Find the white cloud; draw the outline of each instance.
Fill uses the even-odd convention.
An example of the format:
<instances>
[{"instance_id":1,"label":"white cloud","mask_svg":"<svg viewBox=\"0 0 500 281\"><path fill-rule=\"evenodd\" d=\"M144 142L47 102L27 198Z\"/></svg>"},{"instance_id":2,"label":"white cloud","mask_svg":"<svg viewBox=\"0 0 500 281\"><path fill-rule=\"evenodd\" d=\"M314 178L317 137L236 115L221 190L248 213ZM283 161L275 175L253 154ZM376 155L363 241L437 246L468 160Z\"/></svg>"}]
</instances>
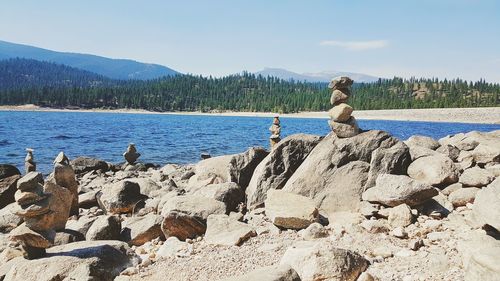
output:
<instances>
[{"instance_id":1,"label":"white cloud","mask_svg":"<svg viewBox=\"0 0 500 281\"><path fill-rule=\"evenodd\" d=\"M386 40L382 40L360 41L343 41L327 40L320 42L321 47L322 46L331 46L343 48L348 50L359 51L374 49L384 48L388 46L389 42Z\"/></svg>"}]
</instances>

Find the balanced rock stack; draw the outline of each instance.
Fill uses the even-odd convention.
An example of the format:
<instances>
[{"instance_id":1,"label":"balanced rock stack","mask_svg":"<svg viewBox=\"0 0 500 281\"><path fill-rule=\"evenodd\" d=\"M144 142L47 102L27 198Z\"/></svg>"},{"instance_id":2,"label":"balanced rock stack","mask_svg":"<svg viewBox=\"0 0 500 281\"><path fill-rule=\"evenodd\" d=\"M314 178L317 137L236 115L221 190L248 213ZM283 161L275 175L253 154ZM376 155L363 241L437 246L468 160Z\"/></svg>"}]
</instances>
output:
<instances>
[{"instance_id":1,"label":"balanced rock stack","mask_svg":"<svg viewBox=\"0 0 500 281\"><path fill-rule=\"evenodd\" d=\"M352 116L353 108L346 103L350 95L350 88L354 81L348 77L335 77L329 84L329 88L333 89L330 101L334 106L329 112L330 119L329 124L333 132L340 138L352 137L359 134L359 128L355 118Z\"/></svg>"},{"instance_id":2,"label":"balanced rock stack","mask_svg":"<svg viewBox=\"0 0 500 281\"><path fill-rule=\"evenodd\" d=\"M44 255L45 249L51 246L56 233L52 229L52 213L49 207L51 194L44 193L43 181L43 177L41 173L37 172L30 172L26 175L17 181L17 191L15 194L15 199L18 205L18 210L14 213L24 219L24 225L18 227L11 232L11 239L19 242L24 248L29 258L36 258Z\"/></svg>"},{"instance_id":3,"label":"balanced rock stack","mask_svg":"<svg viewBox=\"0 0 500 281\"><path fill-rule=\"evenodd\" d=\"M133 165L140 156L141 154L137 152L136 148L134 143L130 143L126 151L123 155L128 164Z\"/></svg>"},{"instance_id":4,"label":"balanced rock stack","mask_svg":"<svg viewBox=\"0 0 500 281\"><path fill-rule=\"evenodd\" d=\"M33 152L34 150L30 148L26 148L27 154L25 158L25 172L26 174L33 171L36 171L36 164L34 161Z\"/></svg>"},{"instance_id":5,"label":"balanced rock stack","mask_svg":"<svg viewBox=\"0 0 500 281\"><path fill-rule=\"evenodd\" d=\"M78 203L78 183L76 180L75 173L73 169L70 164L68 157L63 153L65 152L60 152L54 161L54 171L51 176L54 180L57 185L61 187L65 188L70 191L72 195L71 204L70 215L78 215L79 210Z\"/></svg>"}]
</instances>

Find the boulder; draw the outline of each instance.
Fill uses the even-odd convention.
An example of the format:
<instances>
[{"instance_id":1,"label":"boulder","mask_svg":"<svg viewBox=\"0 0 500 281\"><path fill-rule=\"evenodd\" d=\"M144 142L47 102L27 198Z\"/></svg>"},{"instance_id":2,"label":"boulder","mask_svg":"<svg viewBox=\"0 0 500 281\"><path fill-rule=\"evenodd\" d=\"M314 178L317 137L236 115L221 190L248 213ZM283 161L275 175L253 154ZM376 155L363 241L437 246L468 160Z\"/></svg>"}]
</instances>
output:
<instances>
[{"instance_id":1,"label":"boulder","mask_svg":"<svg viewBox=\"0 0 500 281\"><path fill-rule=\"evenodd\" d=\"M405 141L404 142L408 147L418 146L434 150L438 149L440 147L440 143L432 138L430 137L418 135L414 135L409 138Z\"/></svg>"},{"instance_id":2,"label":"boulder","mask_svg":"<svg viewBox=\"0 0 500 281\"><path fill-rule=\"evenodd\" d=\"M345 103L341 103L341 104L335 106L331 109L329 110L328 114L331 119L332 120L336 122L347 122L350 118L353 111L352 107Z\"/></svg>"},{"instance_id":3,"label":"boulder","mask_svg":"<svg viewBox=\"0 0 500 281\"><path fill-rule=\"evenodd\" d=\"M376 186L365 191L362 195L363 200L382 204L393 207L404 203L410 206L415 206L423 203L438 194L437 190L430 185L416 181L404 175L399 175L381 174L376 181Z\"/></svg>"},{"instance_id":4,"label":"boulder","mask_svg":"<svg viewBox=\"0 0 500 281\"><path fill-rule=\"evenodd\" d=\"M55 231L46 231L42 232L42 231L37 232L27 227L24 223L13 229L10 233L10 239L13 241L18 241L23 245L32 247L37 248L43 248L43 249L51 247L53 244L55 236Z\"/></svg>"},{"instance_id":5,"label":"boulder","mask_svg":"<svg viewBox=\"0 0 500 281\"><path fill-rule=\"evenodd\" d=\"M465 170L462 174L459 179L459 182L466 186L480 187L485 186L492 182L495 178L495 175L491 172L486 169L484 169L480 168L476 166Z\"/></svg>"},{"instance_id":6,"label":"boulder","mask_svg":"<svg viewBox=\"0 0 500 281\"><path fill-rule=\"evenodd\" d=\"M79 208L89 209L93 207L97 207L99 206L98 204L97 197L101 195L101 191L99 190L95 190L97 191L91 191L83 193L78 196L78 200Z\"/></svg>"},{"instance_id":7,"label":"boulder","mask_svg":"<svg viewBox=\"0 0 500 281\"><path fill-rule=\"evenodd\" d=\"M391 227L395 228L400 227L405 227L411 224L413 219L412 213L410 207L405 204L401 204L395 207L394 207L389 210L388 223L389 223Z\"/></svg>"},{"instance_id":8,"label":"boulder","mask_svg":"<svg viewBox=\"0 0 500 281\"><path fill-rule=\"evenodd\" d=\"M440 218L448 216L453 209L453 205L452 204L445 195L438 191L438 194L425 202L421 205L416 207L419 212L424 215L432 217L438 217Z\"/></svg>"},{"instance_id":9,"label":"boulder","mask_svg":"<svg viewBox=\"0 0 500 281\"><path fill-rule=\"evenodd\" d=\"M193 195L200 196L217 200L224 203L226 207L226 213L228 214L232 211L236 211L239 204L245 201L245 193L236 183L232 182L227 182L229 183L213 184L209 185L201 188L194 192Z\"/></svg>"},{"instance_id":10,"label":"boulder","mask_svg":"<svg viewBox=\"0 0 500 281\"><path fill-rule=\"evenodd\" d=\"M164 235L161 229L161 225L163 220L162 216L150 213L142 217L134 217L128 218L123 222L122 226L121 237L130 244L133 245L139 246L147 242L159 237L163 238Z\"/></svg>"},{"instance_id":11,"label":"boulder","mask_svg":"<svg viewBox=\"0 0 500 281\"><path fill-rule=\"evenodd\" d=\"M280 265L290 265L298 274L302 281L324 280L341 281L355 281L361 273L365 271L369 264L367 260L355 252L334 247L332 242L312 242L307 241L297 243L287 249L280 261Z\"/></svg>"},{"instance_id":12,"label":"boulder","mask_svg":"<svg viewBox=\"0 0 500 281\"><path fill-rule=\"evenodd\" d=\"M68 220L66 225L66 229L78 232L84 236L86 235L89 229L97 218L98 217L82 216L77 219L79 220Z\"/></svg>"},{"instance_id":13,"label":"boulder","mask_svg":"<svg viewBox=\"0 0 500 281\"><path fill-rule=\"evenodd\" d=\"M207 223L207 227L204 239L207 243L212 244L218 245L233 246L239 246L248 239L257 235L254 229L247 224L237 221L233 219L226 215L213 214L213 215L208 216Z\"/></svg>"},{"instance_id":14,"label":"boulder","mask_svg":"<svg viewBox=\"0 0 500 281\"><path fill-rule=\"evenodd\" d=\"M475 162L481 165L483 165L489 163L499 163L500 161L500 148L498 144L499 139L497 139L495 144L485 144L481 143L472 151L472 155Z\"/></svg>"},{"instance_id":15,"label":"boulder","mask_svg":"<svg viewBox=\"0 0 500 281\"><path fill-rule=\"evenodd\" d=\"M54 245L63 245L71 243L85 240L85 236L78 232L77 231L65 229L65 230L56 233L55 236L54 241Z\"/></svg>"},{"instance_id":16,"label":"boulder","mask_svg":"<svg viewBox=\"0 0 500 281\"><path fill-rule=\"evenodd\" d=\"M409 146L409 151L412 162L420 158L428 156L443 156L443 155L436 151L420 146Z\"/></svg>"},{"instance_id":17,"label":"boulder","mask_svg":"<svg viewBox=\"0 0 500 281\"><path fill-rule=\"evenodd\" d=\"M328 121L330 127L333 132L340 138L349 138L357 135L360 131L359 127L356 120L354 116L351 116L347 121L343 122L342 123L331 120Z\"/></svg>"},{"instance_id":18,"label":"boulder","mask_svg":"<svg viewBox=\"0 0 500 281\"><path fill-rule=\"evenodd\" d=\"M448 157L453 161L456 162L460 154L460 149L452 145L446 144L448 145L444 145L438 148L436 151Z\"/></svg>"},{"instance_id":19,"label":"boulder","mask_svg":"<svg viewBox=\"0 0 500 281\"><path fill-rule=\"evenodd\" d=\"M361 161L353 161L337 169L329 179L331 183L320 192L312 197L321 213L328 214L341 211L358 211L361 203L361 196L368 178L370 167L368 163Z\"/></svg>"},{"instance_id":20,"label":"boulder","mask_svg":"<svg viewBox=\"0 0 500 281\"><path fill-rule=\"evenodd\" d=\"M126 268L133 265L130 256L128 256L129 249L126 243L118 241L82 241L54 247L47 250L47 257L35 260L23 260L13 264L5 276L5 280L16 281L36 280L41 281L68 280L88 280L111 281L117 276Z\"/></svg>"},{"instance_id":21,"label":"boulder","mask_svg":"<svg viewBox=\"0 0 500 281\"><path fill-rule=\"evenodd\" d=\"M337 169L353 161L361 161L370 163L373 151L381 147L389 148L400 141L392 137L388 133L381 131L367 131L348 139L338 138L333 132L328 135L313 149L309 155L285 184L283 190L313 198L324 189L333 189L336 185L333 176Z\"/></svg>"},{"instance_id":22,"label":"boulder","mask_svg":"<svg viewBox=\"0 0 500 281\"><path fill-rule=\"evenodd\" d=\"M20 171L13 165L5 164L0 164L0 180L2 179L16 175L21 175Z\"/></svg>"},{"instance_id":23,"label":"boulder","mask_svg":"<svg viewBox=\"0 0 500 281\"><path fill-rule=\"evenodd\" d=\"M102 201L103 206L106 211L114 214L127 213L131 213L135 208L138 202L145 200L147 197L140 193L140 187L137 183L127 180L123 180L113 184L112 186L105 187L102 192L102 196L100 198L101 203Z\"/></svg>"},{"instance_id":24,"label":"boulder","mask_svg":"<svg viewBox=\"0 0 500 281\"><path fill-rule=\"evenodd\" d=\"M185 256L189 252L188 247L189 244L185 242L180 241L177 237L173 236L168 238L167 238L165 242L161 246L156 254L159 257L170 257Z\"/></svg>"},{"instance_id":25,"label":"boulder","mask_svg":"<svg viewBox=\"0 0 500 281\"><path fill-rule=\"evenodd\" d=\"M375 185L375 182L379 174L390 174L403 175L407 174L407 169L411 162L411 157L409 152L409 148L402 142L398 142L391 147L387 148L382 147L375 149L372 153L370 164L370 168L368 176L368 180L364 188L369 188Z\"/></svg>"},{"instance_id":26,"label":"boulder","mask_svg":"<svg viewBox=\"0 0 500 281\"><path fill-rule=\"evenodd\" d=\"M500 139L500 135L498 131L484 132L473 131L465 134L462 133L440 139L440 144L450 144L455 146L459 149L465 151L470 151L473 159L477 164L482 165L492 162L496 163L500 162L500 146L498 146Z\"/></svg>"},{"instance_id":27,"label":"boulder","mask_svg":"<svg viewBox=\"0 0 500 281\"><path fill-rule=\"evenodd\" d=\"M408 175L412 178L419 181L432 185L437 186L448 185L457 182L459 177L459 172L452 160L447 157L443 156L426 156L418 159L411 163L408 168Z\"/></svg>"},{"instance_id":28,"label":"boulder","mask_svg":"<svg viewBox=\"0 0 500 281\"><path fill-rule=\"evenodd\" d=\"M463 266L465 270L464 279L466 281L474 281L478 280L485 281L496 281L500 275L500 263L497 262L500 260L500 241L496 240L493 238L483 234L475 234L471 240L460 243L458 249L462 253L463 261Z\"/></svg>"},{"instance_id":29,"label":"boulder","mask_svg":"<svg viewBox=\"0 0 500 281\"><path fill-rule=\"evenodd\" d=\"M17 190L16 185L18 181L21 177L20 175L14 175L0 179L0 208L3 208L12 203L16 201L15 200L14 196Z\"/></svg>"},{"instance_id":30,"label":"boulder","mask_svg":"<svg viewBox=\"0 0 500 281\"><path fill-rule=\"evenodd\" d=\"M0 232L3 233L7 233L9 232L18 226L23 222L22 218L15 214L15 212L17 208L17 203L12 203L0 209Z\"/></svg>"},{"instance_id":31,"label":"boulder","mask_svg":"<svg viewBox=\"0 0 500 281\"><path fill-rule=\"evenodd\" d=\"M453 204L454 207L464 206L468 203L473 203L477 193L480 189L478 188L473 187L470 187L466 188L461 188L454 191L448 196L449 201Z\"/></svg>"},{"instance_id":32,"label":"boulder","mask_svg":"<svg viewBox=\"0 0 500 281\"><path fill-rule=\"evenodd\" d=\"M216 180L208 183L236 182L241 188L246 189L254 171L258 164L267 156L268 152L264 149L260 147L252 147L243 153L231 155L218 156L203 160L197 163L195 167L195 175L189 179L189 187L197 187L203 184L204 181L215 176Z\"/></svg>"},{"instance_id":33,"label":"boulder","mask_svg":"<svg viewBox=\"0 0 500 281\"><path fill-rule=\"evenodd\" d=\"M307 228L300 231L299 233L301 237L305 240L313 240L315 239L327 237L329 235L328 230L319 223L311 223Z\"/></svg>"},{"instance_id":34,"label":"boulder","mask_svg":"<svg viewBox=\"0 0 500 281\"><path fill-rule=\"evenodd\" d=\"M104 161L99 159L81 156L71 160L70 164L76 174L81 174L86 173L92 171L96 171L98 170L102 172L105 172L109 170L109 166L107 162Z\"/></svg>"},{"instance_id":35,"label":"boulder","mask_svg":"<svg viewBox=\"0 0 500 281\"><path fill-rule=\"evenodd\" d=\"M447 196L448 196L453 192L464 187L463 186L461 183L455 183L448 186L442 190L441 189L441 193Z\"/></svg>"},{"instance_id":36,"label":"boulder","mask_svg":"<svg viewBox=\"0 0 500 281\"><path fill-rule=\"evenodd\" d=\"M247 204L248 208L252 209L264 203L268 189L282 189L288 180L302 163L322 138L318 136L302 134L296 134L287 137L280 141L266 157L261 162L256 168L248 186L245 191L247 196Z\"/></svg>"},{"instance_id":37,"label":"boulder","mask_svg":"<svg viewBox=\"0 0 500 281\"><path fill-rule=\"evenodd\" d=\"M162 230L166 237L174 236L184 241L188 238L195 238L204 234L206 230L206 221L209 215L214 214L225 214L226 210L225 203L204 197L192 195L186 195L184 196L179 196L169 199L164 205L161 212L164 218L162 225Z\"/></svg>"},{"instance_id":38,"label":"boulder","mask_svg":"<svg viewBox=\"0 0 500 281\"><path fill-rule=\"evenodd\" d=\"M291 229L301 229L305 228L314 222L318 221L319 215L318 211L313 201L309 198L280 190L270 189L267 194L267 198L265 201L265 211L267 216L273 223L275 225L282 228Z\"/></svg>"},{"instance_id":39,"label":"boulder","mask_svg":"<svg viewBox=\"0 0 500 281\"><path fill-rule=\"evenodd\" d=\"M498 178L489 185L481 189L476 195L473 207L473 212L476 219L479 223L484 224L490 225L498 231L500 231L500 178Z\"/></svg>"},{"instance_id":40,"label":"boulder","mask_svg":"<svg viewBox=\"0 0 500 281\"><path fill-rule=\"evenodd\" d=\"M86 233L86 240L92 241L101 240L119 240L120 236L121 226L121 222L118 216L114 216L104 215L98 217L92 224Z\"/></svg>"},{"instance_id":41,"label":"boulder","mask_svg":"<svg viewBox=\"0 0 500 281\"><path fill-rule=\"evenodd\" d=\"M154 197L154 196L162 187L154 181L148 178L133 178L127 180L138 184L140 189L140 193L146 196L150 197Z\"/></svg>"},{"instance_id":42,"label":"boulder","mask_svg":"<svg viewBox=\"0 0 500 281\"><path fill-rule=\"evenodd\" d=\"M222 280L225 281L257 281L255 280L262 281L301 281L300 277L295 270L288 265L275 265L273 266L268 266L259 268L247 273L243 275L230 277Z\"/></svg>"}]
</instances>

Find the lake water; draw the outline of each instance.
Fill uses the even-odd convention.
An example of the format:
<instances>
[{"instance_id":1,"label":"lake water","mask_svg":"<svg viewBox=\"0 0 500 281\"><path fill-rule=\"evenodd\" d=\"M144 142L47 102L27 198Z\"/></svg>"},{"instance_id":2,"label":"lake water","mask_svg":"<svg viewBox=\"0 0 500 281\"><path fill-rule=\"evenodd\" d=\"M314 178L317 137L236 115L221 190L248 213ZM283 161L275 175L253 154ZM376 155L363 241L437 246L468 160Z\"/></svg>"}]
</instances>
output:
<instances>
[{"instance_id":1,"label":"lake water","mask_svg":"<svg viewBox=\"0 0 500 281\"><path fill-rule=\"evenodd\" d=\"M100 158L115 163L123 162L122 155L129 143L134 143L141 154L141 161L159 164L174 163L193 163L198 161L201 153L208 153L212 156L242 152L251 146L268 146L269 127L273 118L170 115L105 113L47 112L16 112L0 111L0 163L14 164L21 168L24 162L25 147L35 148L34 156L39 170L47 174L52 168L52 162L59 151L64 151L70 159L82 155ZM447 135L462 132L499 130L500 125L452 123L359 120L360 128L384 130L403 140L414 134L426 135L437 139ZM325 135L330 131L326 119L282 118L282 137L297 133Z\"/></svg>"}]
</instances>

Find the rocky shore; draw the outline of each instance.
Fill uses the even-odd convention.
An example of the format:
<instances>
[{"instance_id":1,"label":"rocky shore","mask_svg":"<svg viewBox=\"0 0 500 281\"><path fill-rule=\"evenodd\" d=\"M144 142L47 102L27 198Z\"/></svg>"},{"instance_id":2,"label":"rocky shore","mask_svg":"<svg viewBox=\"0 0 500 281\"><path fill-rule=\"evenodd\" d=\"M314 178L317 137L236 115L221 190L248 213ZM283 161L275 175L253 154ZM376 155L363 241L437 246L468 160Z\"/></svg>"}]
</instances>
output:
<instances>
[{"instance_id":1,"label":"rocky shore","mask_svg":"<svg viewBox=\"0 0 500 281\"><path fill-rule=\"evenodd\" d=\"M98 159L79 157L69 161L63 153L54 161L54 172L45 179L33 170L23 176L13 165L0 164L0 280L321 280L498 280L500 253L500 132L458 134L437 140L421 136L414 136L403 142L382 131L362 131L353 137L340 138L333 132L326 136L298 134L285 137L270 151L255 146L239 154L207 158L195 164L182 166L170 164L159 168L140 162L140 144L130 146L124 155L125 164L111 164Z\"/></svg>"}]
</instances>

